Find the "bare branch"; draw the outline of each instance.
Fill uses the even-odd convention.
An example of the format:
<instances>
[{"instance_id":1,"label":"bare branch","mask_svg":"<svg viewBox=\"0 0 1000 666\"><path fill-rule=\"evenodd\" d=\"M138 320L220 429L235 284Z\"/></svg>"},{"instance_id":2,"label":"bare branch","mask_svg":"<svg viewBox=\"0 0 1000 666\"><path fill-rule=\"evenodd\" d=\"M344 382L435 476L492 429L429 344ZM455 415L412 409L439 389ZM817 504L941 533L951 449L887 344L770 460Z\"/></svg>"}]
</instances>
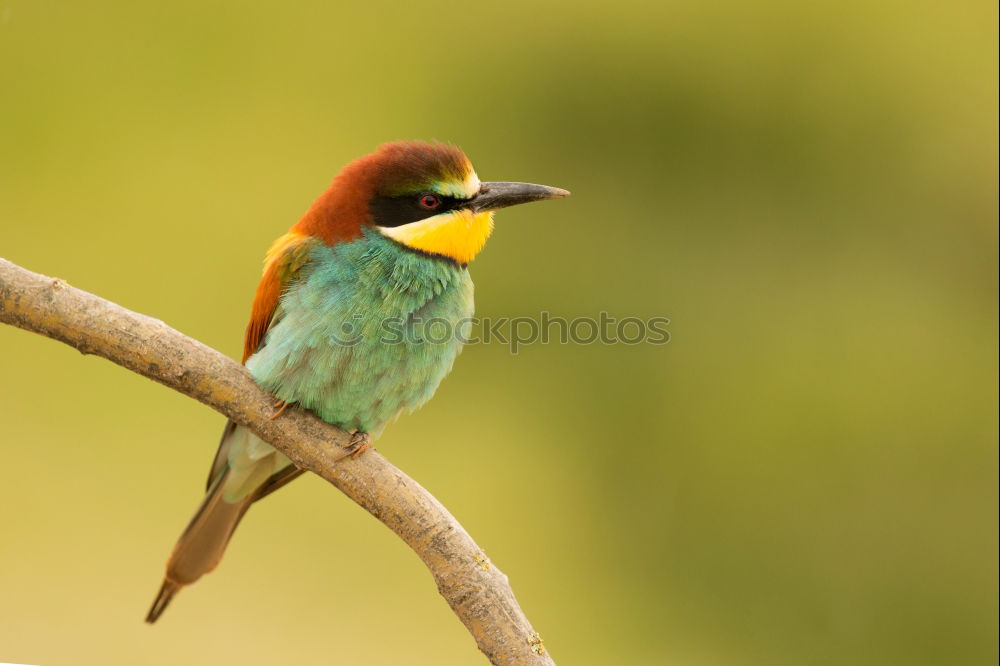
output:
<instances>
[{"instance_id":1,"label":"bare branch","mask_svg":"<svg viewBox=\"0 0 1000 666\"><path fill-rule=\"evenodd\" d=\"M442 595L493 664L554 664L539 638L517 603L505 575L490 562L471 537L439 501L373 449L354 459L344 458L350 436L301 409L290 409L279 419L271 420L273 396L260 389L242 366L218 352L152 318L131 311L55 279L35 274L0 258L0 321L64 342L87 354L97 355L190 396L255 432L298 465L324 478L390 528L413 549L429 569Z\"/></svg>"}]
</instances>

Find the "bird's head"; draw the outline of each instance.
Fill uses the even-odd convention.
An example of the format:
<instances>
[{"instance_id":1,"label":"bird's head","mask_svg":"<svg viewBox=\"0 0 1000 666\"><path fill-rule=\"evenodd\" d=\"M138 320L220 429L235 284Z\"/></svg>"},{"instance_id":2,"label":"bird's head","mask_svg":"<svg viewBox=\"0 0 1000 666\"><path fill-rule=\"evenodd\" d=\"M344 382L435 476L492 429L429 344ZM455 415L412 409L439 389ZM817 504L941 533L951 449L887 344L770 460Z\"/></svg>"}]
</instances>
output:
<instances>
[{"instance_id":1,"label":"bird's head","mask_svg":"<svg viewBox=\"0 0 1000 666\"><path fill-rule=\"evenodd\" d=\"M382 145L373 153L348 164L334 180L329 190L320 197L295 229L323 238L330 244L355 237L367 226L413 250L450 259L462 265L469 263L483 247L493 228L493 211L521 203L569 196L569 191L546 186L514 182L481 182L468 159L460 149L447 144L415 142L395 142Z\"/></svg>"}]
</instances>

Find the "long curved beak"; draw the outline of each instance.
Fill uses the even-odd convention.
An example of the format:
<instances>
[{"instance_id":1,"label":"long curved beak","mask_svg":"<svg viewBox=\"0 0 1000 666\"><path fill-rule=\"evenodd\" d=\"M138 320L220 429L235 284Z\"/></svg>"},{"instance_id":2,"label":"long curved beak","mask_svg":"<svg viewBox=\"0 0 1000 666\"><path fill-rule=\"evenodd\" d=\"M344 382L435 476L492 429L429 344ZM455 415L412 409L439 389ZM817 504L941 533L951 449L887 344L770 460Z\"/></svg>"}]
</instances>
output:
<instances>
[{"instance_id":1,"label":"long curved beak","mask_svg":"<svg viewBox=\"0 0 1000 666\"><path fill-rule=\"evenodd\" d=\"M474 212L491 211L515 205L537 201L563 198L569 196L570 192L564 189L535 184L516 182L485 182L476 196L465 202L465 206Z\"/></svg>"}]
</instances>

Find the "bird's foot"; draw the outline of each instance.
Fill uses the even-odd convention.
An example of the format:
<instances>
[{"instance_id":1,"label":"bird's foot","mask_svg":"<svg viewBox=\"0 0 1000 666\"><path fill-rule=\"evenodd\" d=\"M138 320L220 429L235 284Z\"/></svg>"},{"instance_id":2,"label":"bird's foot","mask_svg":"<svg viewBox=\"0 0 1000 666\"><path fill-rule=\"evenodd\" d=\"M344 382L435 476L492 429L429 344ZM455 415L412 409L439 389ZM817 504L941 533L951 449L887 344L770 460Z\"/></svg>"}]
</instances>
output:
<instances>
[{"instance_id":1,"label":"bird's foot","mask_svg":"<svg viewBox=\"0 0 1000 666\"><path fill-rule=\"evenodd\" d=\"M357 458L360 454L372 447L372 440L368 433L359 431L352 434L351 439L346 448L347 454L353 459Z\"/></svg>"},{"instance_id":2,"label":"bird's foot","mask_svg":"<svg viewBox=\"0 0 1000 666\"><path fill-rule=\"evenodd\" d=\"M277 400L273 405L273 407L278 410L268 418L270 418L270 420L274 420L281 416L285 411L291 403L287 402L283 400Z\"/></svg>"}]
</instances>

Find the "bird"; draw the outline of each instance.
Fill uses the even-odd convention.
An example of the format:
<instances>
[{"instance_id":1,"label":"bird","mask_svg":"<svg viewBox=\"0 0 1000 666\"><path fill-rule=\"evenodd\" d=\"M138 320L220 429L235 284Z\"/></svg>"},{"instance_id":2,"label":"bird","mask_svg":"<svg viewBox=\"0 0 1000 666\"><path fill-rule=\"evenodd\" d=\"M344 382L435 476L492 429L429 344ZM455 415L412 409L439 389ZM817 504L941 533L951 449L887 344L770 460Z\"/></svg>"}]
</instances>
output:
<instances>
[{"instance_id":1,"label":"bird","mask_svg":"<svg viewBox=\"0 0 1000 666\"><path fill-rule=\"evenodd\" d=\"M494 211L514 205L569 196L565 189L520 182L481 182L465 152L450 143L398 141L379 145L376 150L345 165L294 226L268 248L244 338L243 363L257 384L275 396L273 419L294 405L350 433L352 457L363 453L389 422L427 402L450 371L467 335L474 309L474 290L467 266L481 251L494 228ZM210 468L205 495L169 557L163 582L145 620L154 624L180 590L216 568L237 526L251 505L300 476L304 471L248 429L229 420Z\"/></svg>"}]
</instances>

